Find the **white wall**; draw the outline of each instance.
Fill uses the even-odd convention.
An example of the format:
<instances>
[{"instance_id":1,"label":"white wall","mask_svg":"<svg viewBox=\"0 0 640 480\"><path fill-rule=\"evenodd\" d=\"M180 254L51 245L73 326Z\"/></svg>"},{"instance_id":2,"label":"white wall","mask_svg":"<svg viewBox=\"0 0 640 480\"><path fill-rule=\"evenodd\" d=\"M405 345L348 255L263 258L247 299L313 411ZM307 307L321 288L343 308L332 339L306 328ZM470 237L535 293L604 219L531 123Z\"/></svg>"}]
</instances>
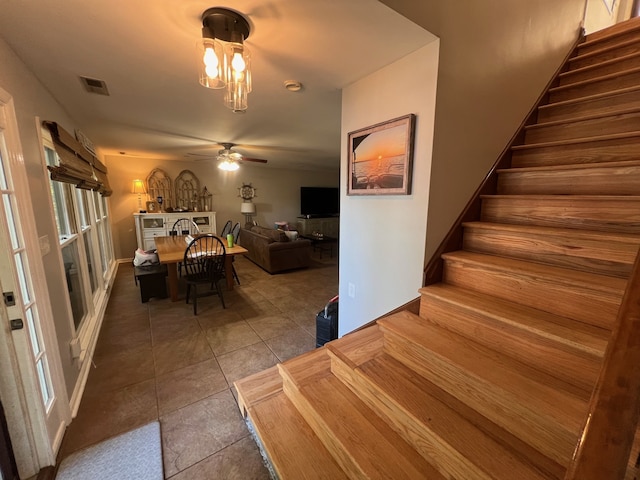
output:
<instances>
[{"instance_id":1,"label":"white wall","mask_svg":"<svg viewBox=\"0 0 640 480\"><path fill-rule=\"evenodd\" d=\"M584 22L584 29L587 34L600 30L629 18L631 13L633 0L615 0L615 3L611 0L597 0L587 0ZM613 8L609 9L613 2Z\"/></svg>"},{"instance_id":2,"label":"white wall","mask_svg":"<svg viewBox=\"0 0 640 480\"><path fill-rule=\"evenodd\" d=\"M198 177L202 189L205 185L213 195L213 209L216 213L217 225L219 231L227 220L244 223L244 217L240 212L241 200L238 189L243 183L250 184L256 189L257 196L252 200L256 205L256 215L252 218L261 225L272 226L275 221L286 221L293 224L300 213L299 186L338 186L339 173L337 168L324 171L310 171L272 168L269 164L256 166L249 163L243 164L237 172L223 172L216 168L214 161L203 160L193 161L162 161L144 158L132 158L113 156L107 156L106 160L113 194L110 198L112 213L114 245L116 258L131 258L137 247L133 217L133 212L138 210L138 196L131 193L132 181L137 178L144 180L154 168L162 168L174 182L182 170L190 170Z\"/></svg>"},{"instance_id":3,"label":"white wall","mask_svg":"<svg viewBox=\"0 0 640 480\"><path fill-rule=\"evenodd\" d=\"M538 0L534 1L474 0L439 1L381 0L381 1L440 38L440 45L434 143L427 230L426 260L432 256L471 196L514 134L577 39L584 11L585 0Z\"/></svg>"},{"instance_id":4,"label":"white wall","mask_svg":"<svg viewBox=\"0 0 640 480\"><path fill-rule=\"evenodd\" d=\"M417 290L422 286L424 252L432 151L439 41L435 41L421 49L343 89L342 131L340 248L339 329L340 336L417 297ZM393 196L346 196L347 172L347 141L349 132L410 113L416 114L412 194ZM355 297L348 297L349 283L355 287Z\"/></svg>"}]
</instances>

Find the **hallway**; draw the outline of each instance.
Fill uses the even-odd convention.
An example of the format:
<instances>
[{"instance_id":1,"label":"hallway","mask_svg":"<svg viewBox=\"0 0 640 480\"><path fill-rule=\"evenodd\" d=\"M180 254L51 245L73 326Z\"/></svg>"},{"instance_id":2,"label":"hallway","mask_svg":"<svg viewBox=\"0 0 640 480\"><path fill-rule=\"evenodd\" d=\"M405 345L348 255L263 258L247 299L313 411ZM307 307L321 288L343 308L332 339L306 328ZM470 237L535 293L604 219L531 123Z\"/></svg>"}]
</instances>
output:
<instances>
[{"instance_id":1,"label":"hallway","mask_svg":"<svg viewBox=\"0 0 640 480\"><path fill-rule=\"evenodd\" d=\"M328 259L315 256L310 268L271 276L245 258L239 258L235 263L242 285L224 293L227 309L223 309L217 295L198 300L198 316L193 315L192 305L181 301L173 303L168 299L154 299L141 304L139 290L134 284L132 265L120 264L104 320L84 394L77 416L68 428L59 455L59 461L73 452L158 419L161 424L165 478L194 480L214 478L265 479L269 476L235 401L234 381L315 348L315 315L338 291L337 258Z\"/></svg>"}]
</instances>

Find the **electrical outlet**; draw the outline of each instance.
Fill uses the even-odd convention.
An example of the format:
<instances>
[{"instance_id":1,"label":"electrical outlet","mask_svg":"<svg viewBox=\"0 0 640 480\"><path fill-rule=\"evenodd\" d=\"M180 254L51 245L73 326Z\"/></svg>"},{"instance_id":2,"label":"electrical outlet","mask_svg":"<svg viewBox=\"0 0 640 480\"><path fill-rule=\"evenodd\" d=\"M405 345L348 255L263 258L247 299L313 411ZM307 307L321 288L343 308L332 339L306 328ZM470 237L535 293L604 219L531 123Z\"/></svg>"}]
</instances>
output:
<instances>
[{"instance_id":1,"label":"electrical outlet","mask_svg":"<svg viewBox=\"0 0 640 480\"><path fill-rule=\"evenodd\" d=\"M348 283L348 296L352 298L355 298L356 292L355 285L352 283Z\"/></svg>"}]
</instances>

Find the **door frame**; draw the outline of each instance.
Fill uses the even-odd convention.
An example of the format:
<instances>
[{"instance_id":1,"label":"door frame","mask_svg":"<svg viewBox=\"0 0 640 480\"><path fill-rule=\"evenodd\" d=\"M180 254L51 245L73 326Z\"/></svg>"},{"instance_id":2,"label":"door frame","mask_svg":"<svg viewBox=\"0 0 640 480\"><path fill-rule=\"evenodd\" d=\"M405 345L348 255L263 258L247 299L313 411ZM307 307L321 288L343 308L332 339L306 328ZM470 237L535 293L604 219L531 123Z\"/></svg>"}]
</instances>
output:
<instances>
[{"instance_id":1,"label":"door frame","mask_svg":"<svg viewBox=\"0 0 640 480\"><path fill-rule=\"evenodd\" d=\"M55 457L71 415L51 306L31 201L27 176L12 96L0 87L0 125L7 158L3 158L5 173L12 180L11 191L16 203L14 217L18 214L22 235L23 249L28 263L26 267L34 301L38 309L42 342L47 355L53 397L48 409L44 406L40 392L31 345L31 339L27 326L27 319L22 317L24 328L16 330L10 329L10 319L23 315L23 305L7 306L0 298L0 363L3 367L0 371L0 394L5 410L7 426L19 475L24 478L35 475L43 467L55 464ZM0 276L1 291L13 290L17 298L21 297L11 253L12 249L9 234L4 216L0 217L0 263L3 267Z\"/></svg>"},{"instance_id":2,"label":"door frame","mask_svg":"<svg viewBox=\"0 0 640 480\"><path fill-rule=\"evenodd\" d=\"M3 406L0 400L0 478L8 480L18 480L18 474L17 467L12 447Z\"/></svg>"}]
</instances>

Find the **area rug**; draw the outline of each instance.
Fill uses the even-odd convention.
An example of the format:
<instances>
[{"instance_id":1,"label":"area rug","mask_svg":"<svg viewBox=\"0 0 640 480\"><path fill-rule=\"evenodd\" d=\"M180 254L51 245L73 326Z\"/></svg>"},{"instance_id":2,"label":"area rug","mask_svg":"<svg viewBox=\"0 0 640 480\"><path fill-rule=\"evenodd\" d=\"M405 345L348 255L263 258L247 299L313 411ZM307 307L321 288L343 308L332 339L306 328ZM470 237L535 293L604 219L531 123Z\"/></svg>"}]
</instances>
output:
<instances>
[{"instance_id":1,"label":"area rug","mask_svg":"<svg viewBox=\"0 0 640 480\"><path fill-rule=\"evenodd\" d=\"M55 480L87 480L91 479L110 480L163 480L163 466L161 444L160 425L157 421L74 453L62 461Z\"/></svg>"}]
</instances>

